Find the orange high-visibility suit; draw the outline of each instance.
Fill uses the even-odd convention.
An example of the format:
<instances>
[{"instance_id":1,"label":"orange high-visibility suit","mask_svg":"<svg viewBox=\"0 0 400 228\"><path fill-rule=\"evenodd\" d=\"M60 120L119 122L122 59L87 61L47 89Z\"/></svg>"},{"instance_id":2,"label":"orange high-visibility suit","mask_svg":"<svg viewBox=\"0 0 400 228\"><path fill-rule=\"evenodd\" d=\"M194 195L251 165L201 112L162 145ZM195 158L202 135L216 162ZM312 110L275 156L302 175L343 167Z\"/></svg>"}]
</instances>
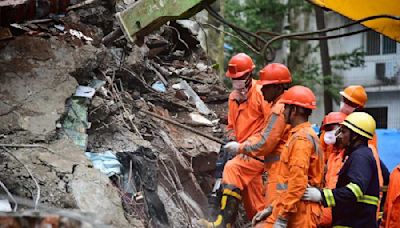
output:
<instances>
[{"instance_id":1,"label":"orange high-visibility suit","mask_svg":"<svg viewBox=\"0 0 400 228\"><path fill-rule=\"evenodd\" d=\"M284 110L284 104L279 103L279 97L278 100L271 108L272 113L268 114L270 117L262 132L252 136L245 141L241 146L240 153L252 153L258 156L264 156L264 170L267 175L267 180L265 192L265 202L264 206L270 205L273 200L275 200L277 195L275 187L277 183L278 163L280 159L280 155L284 148L285 143L286 143L290 126L285 123L283 112Z\"/></svg>"},{"instance_id":2,"label":"orange high-visibility suit","mask_svg":"<svg viewBox=\"0 0 400 228\"><path fill-rule=\"evenodd\" d=\"M232 160L228 161L224 167L222 183L232 188L236 188L240 189L243 202L248 218L250 219L260 210L264 208L263 200L264 196L263 191L264 191L262 177L264 167L264 163L252 158L248 161L242 160L239 156L235 156ZM235 91L230 94L229 103L228 123L227 130L231 130L230 138L234 138L237 142L241 143L251 136L262 130L265 124L265 119L264 112L269 112L265 110L265 102L261 93L260 87L256 85L255 80L253 80L252 86L249 92L247 101L241 103L237 103Z\"/></svg>"},{"instance_id":3,"label":"orange high-visibility suit","mask_svg":"<svg viewBox=\"0 0 400 228\"><path fill-rule=\"evenodd\" d=\"M329 150L329 157L327 161L326 171L325 178L325 188L333 189L337 187L336 186L338 179L338 174L342 167L344 163L344 149L339 150L332 145L327 145L326 150ZM322 208L322 217L321 217L319 225L325 227L330 227L332 223L332 209L329 207L325 208Z\"/></svg>"},{"instance_id":4,"label":"orange high-visibility suit","mask_svg":"<svg viewBox=\"0 0 400 228\"><path fill-rule=\"evenodd\" d=\"M322 152L319 141L309 122L305 122L291 129L289 133L289 138L285 149L282 153L280 159L279 166L278 183L276 187L278 194L278 198L272 203L273 209L272 215L267 218L266 222L260 223L255 227L272 227L278 218L288 219L288 227L317 227L322 211L321 204L306 201L302 201L301 199L308 185L320 188L323 186L324 161Z\"/></svg>"},{"instance_id":5,"label":"orange high-visibility suit","mask_svg":"<svg viewBox=\"0 0 400 228\"><path fill-rule=\"evenodd\" d=\"M383 228L400 228L400 190L399 192L400 186L400 165L399 165L391 172L389 183L385 206L382 223L381 226Z\"/></svg>"},{"instance_id":6,"label":"orange high-visibility suit","mask_svg":"<svg viewBox=\"0 0 400 228\"><path fill-rule=\"evenodd\" d=\"M321 147L324 152L324 160L325 164L327 163L328 159L329 158L331 153L333 152L332 149L333 151L333 146L331 145L329 145L324 142L324 138L325 132L324 130L321 130L320 141Z\"/></svg>"},{"instance_id":7,"label":"orange high-visibility suit","mask_svg":"<svg viewBox=\"0 0 400 228\"><path fill-rule=\"evenodd\" d=\"M230 93L228 104L228 124L226 128L229 137L240 143L244 142L247 138L263 129L264 120L264 100L260 90L260 86L256 85L256 80L252 80L252 85L247 95L247 100L239 104L238 99L239 96L237 90Z\"/></svg>"}]
</instances>

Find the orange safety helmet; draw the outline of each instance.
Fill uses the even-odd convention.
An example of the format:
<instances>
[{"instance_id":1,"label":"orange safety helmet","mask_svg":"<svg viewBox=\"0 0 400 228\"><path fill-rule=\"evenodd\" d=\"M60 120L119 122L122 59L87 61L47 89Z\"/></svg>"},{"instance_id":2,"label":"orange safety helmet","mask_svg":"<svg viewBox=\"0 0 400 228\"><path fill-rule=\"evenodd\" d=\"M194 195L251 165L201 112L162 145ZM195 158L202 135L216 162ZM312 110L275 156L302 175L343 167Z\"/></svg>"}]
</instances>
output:
<instances>
[{"instance_id":1,"label":"orange safety helmet","mask_svg":"<svg viewBox=\"0 0 400 228\"><path fill-rule=\"evenodd\" d=\"M259 79L257 83L257 84L262 85L276 84L280 84L291 83L292 79L291 74L289 70L285 65L278 63L273 63L266 65L259 73Z\"/></svg>"},{"instance_id":2,"label":"orange safety helmet","mask_svg":"<svg viewBox=\"0 0 400 228\"><path fill-rule=\"evenodd\" d=\"M340 94L341 95L352 102L360 106L360 107L364 107L368 99L367 96L365 89L360 85L352 85L345 88L344 91L341 91Z\"/></svg>"},{"instance_id":3,"label":"orange safety helmet","mask_svg":"<svg viewBox=\"0 0 400 228\"><path fill-rule=\"evenodd\" d=\"M316 98L314 94L309 88L302 86L296 85L287 90L280 101L281 102L285 104L290 104L298 106L309 109L316 109Z\"/></svg>"},{"instance_id":4,"label":"orange safety helmet","mask_svg":"<svg viewBox=\"0 0 400 228\"><path fill-rule=\"evenodd\" d=\"M250 72L254 70L255 66L251 57L246 54L242 53L239 53L231 58L228 64L228 71L226 72L226 76L230 78L237 78L241 77L245 74Z\"/></svg>"},{"instance_id":5,"label":"orange safety helmet","mask_svg":"<svg viewBox=\"0 0 400 228\"><path fill-rule=\"evenodd\" d=\"M347 116L347 115L341 112L330 112L329 114L324 117L323 122L321 128L322 129L323 129L325 125L334 124L339 124L343 122Z\"/></svg>"}]
</instances>

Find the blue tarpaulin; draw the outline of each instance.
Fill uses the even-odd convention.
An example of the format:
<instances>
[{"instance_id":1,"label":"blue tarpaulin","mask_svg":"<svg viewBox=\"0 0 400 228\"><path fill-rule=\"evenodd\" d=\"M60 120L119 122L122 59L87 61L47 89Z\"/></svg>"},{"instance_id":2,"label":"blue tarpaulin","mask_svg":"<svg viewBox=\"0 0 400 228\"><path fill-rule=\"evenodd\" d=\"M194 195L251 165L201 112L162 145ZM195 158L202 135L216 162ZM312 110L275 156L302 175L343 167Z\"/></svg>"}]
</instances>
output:
<instances>
[{"instance_id":1,"label":"blue tarpaulin","mask_svg":"<svg viewBox=\"0 0 400 228\"><path fill-rule=\"evenodd\" d=\"M392 129L379 129L376 131L378 142L378 151L381 159L385 164L389 170L391 172L400 162L400 130Z\"/></svg>"}]
</instances>

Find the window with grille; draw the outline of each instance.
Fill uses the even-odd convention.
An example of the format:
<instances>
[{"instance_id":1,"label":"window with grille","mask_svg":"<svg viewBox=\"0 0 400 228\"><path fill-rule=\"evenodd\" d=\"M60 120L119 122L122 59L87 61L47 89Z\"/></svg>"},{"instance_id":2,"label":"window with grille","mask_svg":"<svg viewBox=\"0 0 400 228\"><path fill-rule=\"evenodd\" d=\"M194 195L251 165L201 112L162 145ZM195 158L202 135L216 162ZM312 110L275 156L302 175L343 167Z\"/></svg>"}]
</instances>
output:
<instances>
[{"instance_id":1,"label":"window with grille","mask_svg":"<svg viewBox=\"0 0 400 228\"><path fill-rule=\"evenodd\" d=\"M366 37L366 49L367 47L366 54L369 55L379 55L380 53L380 34L374 31L368 31Z\"/></svg>"},{"instance_id":2,"label":"window with grille","mask_svg":"<svg viewBox=\"0 0 400 228\"><path fill-rule=\"evenodd\" d=\"M396 41L395 41L384 36L382 36L383 42L383 54L389 54L396 53Z\"/></svg>"},{"instance_id":3,"label":"window with grille","mask_svg":"<svg viewBox=\"0 0 400 228\"><path fill-rule=\"evenodd\" d=\"M396 52L396 41L393 40L374 31L368 31L366 34L366 55L370 55L391 54L395 54Z\"/></svg>"},{"instance_id":4,"label":"window with grille","mask_svg":"<svg viewBox=\"0 0 400 228\"><path fill-rule=\"evenodd\" d=\"M372 116L373 116L376 122L376 128L386 129L388 125L388 107L375 107L373 108L365 108L364 111L368 113Z\"/></svg>"}]
</instances>

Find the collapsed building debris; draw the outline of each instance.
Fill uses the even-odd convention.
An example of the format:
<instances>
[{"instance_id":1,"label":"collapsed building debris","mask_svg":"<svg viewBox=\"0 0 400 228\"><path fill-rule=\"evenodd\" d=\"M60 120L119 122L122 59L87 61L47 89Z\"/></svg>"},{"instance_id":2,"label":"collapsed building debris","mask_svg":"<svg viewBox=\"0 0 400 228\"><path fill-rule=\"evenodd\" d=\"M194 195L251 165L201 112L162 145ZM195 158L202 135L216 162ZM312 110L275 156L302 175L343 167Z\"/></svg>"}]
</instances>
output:
<instances>
[{"instance_id":1,"label":"collapsed building debris","mask_svg":"<svg viewBox=\"0 0 400 228\"><path fill-rule=\"evenodd\" d=\"M68 8L67 14L30 21L22 20L6 24L7 33L0 42L0 144L7 148L0 147L0 179L15 198L38 200L38 210L44 210L43 205L53 208L78 209L77 214L93 213L95 224L110 225L114 227L198 227L197 219L205 215L207 206L206 194L212 190L212 179L226 116L227 92L215 72L209 65L209 60L190 31L177 23L170 23L144 37L144 44L140 46L126 43L123 39L118 39L106 48L101 42L103 37L112 31L113 18L110 12L99 18L98 13L110 8L109 3L91 2ZM36 216L38 223L54 216L60 225L64 214L50 213L44 211ZM35 215L27 213L5 218L0 214L0 224L6 224ZM6 148L32 172L33 179L14 158L5 153ZM100 171L92 159L99 159L106 163ZM33 208L34 203L20 205L24 209ZM116 171L116 157L120 163L120 172ZM40 193L36 190L34 178L38 182ZM107 158L98 158L103 154L109 154ZM186 125L196 126L195 131ZM78 219L74 225L82 222Z\"/></svg>"}]
</instances>

